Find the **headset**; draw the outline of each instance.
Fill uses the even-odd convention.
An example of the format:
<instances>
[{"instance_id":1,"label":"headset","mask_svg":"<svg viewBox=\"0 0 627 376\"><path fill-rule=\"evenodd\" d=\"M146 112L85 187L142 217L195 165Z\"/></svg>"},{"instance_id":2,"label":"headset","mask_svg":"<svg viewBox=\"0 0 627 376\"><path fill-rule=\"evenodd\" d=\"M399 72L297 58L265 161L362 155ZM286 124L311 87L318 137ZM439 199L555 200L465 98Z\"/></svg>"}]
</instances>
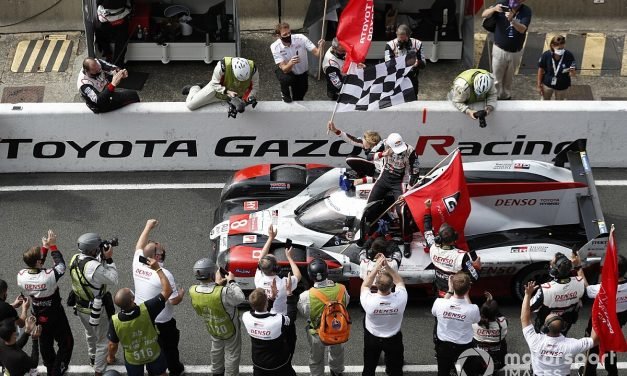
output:
<instances>
[{"instance_id":1,"label":"headset","mask_svg":"<svg viewBox=\"0 0 627 376\"><path fill-rule=\"evenodd\" d=\"M550 267L549 274L552 278L557 279L564 278L568 277L572 269L572 261L566 256L562 252L557 252L555 255L556 259L555 263Z\"/></svg>"},{"instance_id":2,"label":"headset","mask_svg":"<svg viewBox=\"0 0 627 376\"><path fill-rule=\"evenodd\" d=\"M277 274L281 271L281 267L278 264L276 257L269 255L264 255L260 260L258 264L258 268L259 270L263 270L261 265L263 260L270 262L271 264L271 270L276 274Z\"/></svg>"},{"instance_id":3,"label":"headset","mask_svg":"<svg viewBox=\"0 0 627 376\"><path fill-rule=\"evenodd\" d=\"M565 324L564 320L561 316L557 315L552 317L552 318L545 322L541 328L541 332L545 334L548 334L550 330L550 326L553 322L558 321L560 321L560 333L563 328Z\"/></svg>"},{"instance_id":4,"label":"headset","mask_svg":"<svg viewBox=\"0 0 627 376\"><path fill-rule=\"evenodd\" d=\"M454 228L447 223L443 223L440 227L438 231L438 235L434 237L435 243L440 245L454 243L458 239L458 235Z\"/></svg>"}]
</instances>

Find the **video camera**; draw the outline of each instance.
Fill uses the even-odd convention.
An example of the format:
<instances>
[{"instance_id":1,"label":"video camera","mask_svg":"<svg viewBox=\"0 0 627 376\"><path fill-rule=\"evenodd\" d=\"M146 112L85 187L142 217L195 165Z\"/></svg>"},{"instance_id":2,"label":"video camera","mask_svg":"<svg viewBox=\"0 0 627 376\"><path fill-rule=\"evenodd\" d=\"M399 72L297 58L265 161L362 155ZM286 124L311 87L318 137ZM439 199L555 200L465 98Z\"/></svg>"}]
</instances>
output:
<instances>
[{"instance_id":1,"label":"video camera","mask_svg":"<svg viewBox=\"0 0 627 376\"><path fill-rule=\"evenodd\" d=\"M257 102L256 98L252 97L245 101L240 98L241 97L229 97L227 101L229 107L228 110L228 118L236 118L238 113L243 113L248 105L252 105L253 110L255 108L258 102Z\"/></svg>"},{"instance_id":2,"label":"video camera","mask_svg":"<svg viewBox=\"0 0 627 376\"><path fill-rule=\"evenodd\" d=\"M487 116L487 112L484 110L479 110L474 113L474 115L479 121L479 125L481 128L485 128L487 125L485 118Z\"/></svg>"}]
</instances>

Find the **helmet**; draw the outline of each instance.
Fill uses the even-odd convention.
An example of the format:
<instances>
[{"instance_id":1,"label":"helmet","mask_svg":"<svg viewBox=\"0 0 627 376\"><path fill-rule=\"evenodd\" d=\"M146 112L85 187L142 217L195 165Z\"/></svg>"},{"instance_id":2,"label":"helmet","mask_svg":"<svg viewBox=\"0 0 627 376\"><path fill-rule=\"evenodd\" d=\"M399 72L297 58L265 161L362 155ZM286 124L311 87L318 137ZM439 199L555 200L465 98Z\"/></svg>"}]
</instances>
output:
<instances>
[{"instance_id":1,"label":"helmet","mask_svg":"<svg viewBox=\"0 0 627 376\"><path fill-rule=\"evenodd\" d=\"M488 73L478 73L474 78L473 84L476 95L480 96L486 93L493 87L494 81L493 77Z\"/></svg>"},{"instance_id":2,"label":"helmet","mask_svg":"<svg viewBox=\"0 0 627 376\"><path fill-rule=\"evenodd\" d=\"M85 233L79 237L77 241L78 245L78 249L84 254L93 254L94 252L99 250L102 243L102 240L99 234L95 233Z\"/></svg>"},{"instance_id":3,"label":"helmet","mask_svg":"<svg viewBox=\"0 0 627 376\"><path fill-rule=\"evenodd\" d=\"M217 269L216 264L208 258L203 258L195 262L193 267L195 278L198 280L204 280L212 278L215 274Z\"/></svg>"},{"instance_id":4,"label":"helmet","mask_svg":"<svg viewBox=\"0 0 627 376\"><path fill-rule=\"evenodd\" d=\"M239 81L245 81L249 79L251 75L251 71L249 62L246 59L237 57L232 59L232 63L231 63L233 71L235 78Z\"/></svg>"},{"instance_id":5,"label":"helmet","mask_svg":"<svg viewBox=\"0 0 627 376\"><path fill-rule=\"evenodd\" d=\"M310 279L315 282L320 282L326 280L328 273L328 269L327 265L323 260L319 258L315 258L308 266L307 270Z\"/></svg>"},{"instance_id":6,"label":"helmet","mask_svg":"<svg viewBox=\"0 0 627 376\"><path fill-rule=\"evenodd\" d=\"M551 267L549 271L550 276L555 279L561 279L569 277L572 269L572 261L566 256L560 252L555 254L555 263Z\"/></svg>"},{"instance_id":7,"label":"helmet","mask_svg":"<svg viewBox=\"0 0 627 376\"><path fill-rule=\"evenodd\" d=\"M103 374L103 376L121 376L121 374L117 371L113 369L107 369Z\"/></svg>"},{"instance_id":8,"label":"helmet","mask_svg":"<svg viewBox=\"0 0 627 376\"><path fill-rule=\"evenodd\" d=\"M447 223L443 223L438 230L438 234L434 240L438 244L449 244L453 243L457 240L458 236L454 228Z\"/></svg>"}]
</instances>

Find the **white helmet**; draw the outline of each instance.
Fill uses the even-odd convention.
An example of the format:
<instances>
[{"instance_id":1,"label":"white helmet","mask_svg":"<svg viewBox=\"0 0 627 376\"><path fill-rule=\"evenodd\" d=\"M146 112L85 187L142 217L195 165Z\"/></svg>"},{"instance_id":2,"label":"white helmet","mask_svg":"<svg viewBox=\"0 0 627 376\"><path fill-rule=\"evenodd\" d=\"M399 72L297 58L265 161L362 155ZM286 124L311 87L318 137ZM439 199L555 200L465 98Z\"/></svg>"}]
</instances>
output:
<instances>
[{"instance_id":1,"label":"white helmet","mask_svg":"<svg viewBox=\"0 0 627 376\"><path fill-rule=\"evenodd\" d=\"M237 57L232 59L232 67L235 78L239 81L245 81L249 79L251 75L251 69L247 59Z\"/></svg>"},{"instance_id":2,"label":"white helmet","mask_svg":"<svg viewBox=\"0 0 627 376\"><path fill-rule=\"evenodd\" d=\"M474 88L476 95L480 96L488 92L492 88L494 81L492 77L489 73L478 73L475 77L473 82Z\"/></svg>"}]
</instances>

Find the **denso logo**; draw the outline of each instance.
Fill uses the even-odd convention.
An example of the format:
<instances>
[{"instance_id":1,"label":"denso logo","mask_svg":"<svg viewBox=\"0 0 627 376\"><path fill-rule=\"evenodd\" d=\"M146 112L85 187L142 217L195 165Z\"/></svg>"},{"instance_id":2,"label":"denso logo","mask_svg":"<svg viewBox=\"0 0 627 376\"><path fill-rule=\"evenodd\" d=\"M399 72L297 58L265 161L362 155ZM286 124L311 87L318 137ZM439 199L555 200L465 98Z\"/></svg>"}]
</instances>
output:
<instances>
[{"instance_id":1,"label":"denso logo","mask_svg":"<svg viewBox=\"0 0 627 376\"><path fill-rule=\"evenodd\" d=\"M453 266L454 262L454 260L449 258L438 256L434 256L433 258L433 262L443 264L449 266Z\"/></svg>"},{"instance_id":2,"label":"denso logo","mask_svg":"<svg viewBox=\"0 0 627 376\"><path fill-rule=\"evenodd\" d=\"M532 206L536 205L537 201L536 199L497 199L494 206Z\"/></svg>"},{"instance_id":3,"label":"denso logo","mask_svg":"<svg viewBox=\"0 0 627 376\"><path fill-rule=\"evenodd\" d=\"M565 141L555 144L551 141L543 140L531 141L533 140L526 140L527 135L517 135L515 140L487 142L456 142L455 137L447 135L435 135L433 136L420 136L416 146L416 153L419 155L424 155L430 147L436 154L445 156L451 153L455 147L459 148L462 155L476 156L481 155L552 155L559 153L573 141Z\"/></svg>"},{"instance_id":4,"label":"denso logo","mask_svg":"<svg viewBox=\"0 0 627 376\"><path fill-rule=\"evenodd\" d=\"M395 314L399 312L398 308L393 308L395 309L376 309L373 311L373 315L374 314L382 315Z\"/></svg>"},{"instance_id":5,"label":"denso logo","mask_svg":"<svg viewBox=\"0 0 627 376\"><path fill-rule=\"evenodd\" d=\"M555 297L555 301L558 302L575 299L579 299L578 298L577 292L574 291L569 293L563 294L557 294Z\"/></svg>"},{"instance_id":6,"label":"denso logo","mask_svg":"<svg viewBox=\"0 0 627 376\"><path fill-rule=\"evenodd\" d=\"M446 311L443 312L443 317L457 320L463 320L467 317L466 316L465 314L460 314L452 312Z\"/></svg>"},{"instance_id":7,"label":"denso logo","mask_svg":"<svg viewBox=\"0 0 627 376\"><path fill-rule=\"evenodd\" d=\"M481 328L477 330L477 335L483 336L498 337L500 334L500 330L498 329L487 329Z\"/></svg>"},{"instance_id":8,"label":"denso logo","mask_svg":"<svg viewBox=\"0 0 627 376\"><path fill-rule=\"evenodd\" d=\"M261 336L269 336L271 332L270 330L269 330L250 329L249 328L249 333L254 335Z\"/></svg>"},{"instance_id":9,"label":"denso logo","mask_svg":"<svg viewBox=\"0 0 627 376\"><path fill-rule=\"evenodd\" d=\"M26 290L33 291L37 291L46 289L46 284L25 284L24 287Z\"/></svg>"},{"instance_id":10,"label":"denso logo","mask_svg":"<svg viewBox=\"0 0 627 376\"><path fill-rule=\"evenodd\" d=\"M145 270L141 268L137 268L135 271L135 273L139 275L141 277L148 277L152 276L152 272L150 271Z\"/></svg>"}]
</instances>

